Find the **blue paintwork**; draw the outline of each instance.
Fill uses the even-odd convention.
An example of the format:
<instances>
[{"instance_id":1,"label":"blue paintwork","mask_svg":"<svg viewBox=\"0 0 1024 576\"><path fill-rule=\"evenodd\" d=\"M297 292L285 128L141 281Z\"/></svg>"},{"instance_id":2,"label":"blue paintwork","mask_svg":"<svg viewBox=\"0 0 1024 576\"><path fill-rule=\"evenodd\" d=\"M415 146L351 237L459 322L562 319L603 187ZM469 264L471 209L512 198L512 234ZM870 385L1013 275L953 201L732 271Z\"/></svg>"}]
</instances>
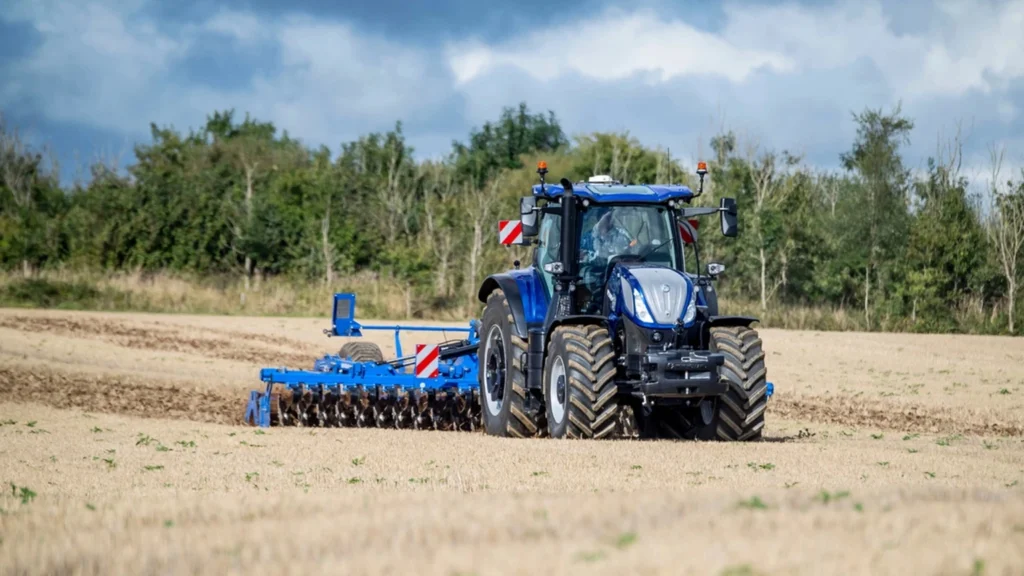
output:
<instances>
[{"instance_id":1,"label":"blue paintwork","mask_svg":"<svg viewBox=\"0 0 1024 576\"><path fill-rule=\"evenodd\" d=\"M534 266L519 270L512 270L507 273L516 280L522 300L524 316L528 325L542 324L545 319L550 301L539 272Z\"/></svg>"},{"instance_id":2,"label":"blue paintwork","mask_svg":"<svg viewBox=\"0 0 1024 576\"><path fill-rule=\"evenodd\" d=\"M348 337L362 337L362 330L394 330L394 339L397 357L402 357L402 348L400 338L400 331L469 333L473 328L456 328L425 326L388 325L362 325L354 319L356 296L352 293L335 293L334 298L334 305L332 309L332 329L329 333L333 336Z\"/></svg>"},{"instance_id":3,"label":"blue paintwork","mask_svg":"<svg viewBox=\"0 0 1024 576\"><path fill-rule=\"evenodd\" d=\"M299 370L284 368L263 368L260 373L261 380L266 384L265 391L251 391L245 415L245 422L262 427L270 427L270 399L274 384L283 385L293 392L323 386L319 393L336 393L340 387L343 391L354 392L360 387L370 388L378 385L390 388L398 386L407 391L418 390L429 392L447 391L470 392L478 387L478 362L475 348L452 358L438 360L439 376L432 378L417 378L414 372L415 356L403 357L401 352L400 331L466 333L467 344L476 345L479 341L479 321L471 320L468 328L458 328L390 325L361 325L354 320L355 294L334 294L335 309L332 318L331 335L354 337L362 336L362 330L395 330L397 360L382 363L349 361L337 355L327 355L314 361L313 370Z\"/></svg>"},{"instance_id":4,"label":"blue paintwork","mask_svg":"<svg viewBox=\"0 0 1024 576\"><path fill-rule=\"evenodd\" d=\"M614 313L616 317L621 316L627 317L637 325L645 328L662 330L674 328L674 324L649 323L641 320L633 314L625 304L625 298L633 299L632 293L624 294L622 288L621 279L625 279L631 288L637 290L646 299L643 289L635 277L630 273L628 268L620 264L613 268L606 285L612 288L616 296L615 300ZM691 279L684 273L674 270L684 278L687 291L684 302L688 303L690 299L694 297L694 285ZM684 327L689 328L695 323L696 319L684 324ZM684 305L682 314L685 314L686 306Z\"/></svg>"},{"instance_id":5,"label":"blue paintwork","mask_svg":"<svg viewBox=\"0 0 1024 576\"><path fill-rule=\"evenodd\" d=\"M707 306L707 302L705 294L703 290L696 290L697 300L697 306ZM693 278L691 274L687 274L687 277L690 281L692 285L693 282Z\"/></svg>"},{"instance_id":6,"label":"blue paintwork","mask_svg":"<svg viewBox=\"0 0 1024 576\"><path fill-rule=\"evenodd\" d=\"M674 200L689 201L693 196L693 192L685 185L617 185L578 183L573 185L573 192L575 196L598 203L606 203L659 204ZM534 196L553 199L559 197L565 192L561 185L553 184L544 186L543 193L540 185L534 185L532 188Z\"/></svg>"}]
</instances>

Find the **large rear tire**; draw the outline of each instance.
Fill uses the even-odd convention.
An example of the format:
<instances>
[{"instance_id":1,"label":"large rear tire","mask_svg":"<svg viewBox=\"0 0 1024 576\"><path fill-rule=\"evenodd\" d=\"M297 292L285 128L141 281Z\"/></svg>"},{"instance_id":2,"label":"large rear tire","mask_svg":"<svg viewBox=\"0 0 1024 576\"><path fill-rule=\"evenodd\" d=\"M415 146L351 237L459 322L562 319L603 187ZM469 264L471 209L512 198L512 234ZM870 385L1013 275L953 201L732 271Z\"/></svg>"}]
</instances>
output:
<instances>
[{"instance_id":1,"label":"large rear tire","mask_svg":"<svg viewBox=\"0 0 1024 576\"><path fill-rule=\"evenodd\" d=\"M527 343L512 331L514 321L508 301L501 289L492 292L488 297L481 321L479 346L478 350L481 409L484 430L489 436L534 437L547 432L542 401L527 388L525 366L527 351Z\"/></svg>"},{"instance_id":2,"label":"large rear tire","mask_svg":"<svg viewBox=\"0 0 1024 576\"><path fill-rule=\"evenodd\" d=\"M383 355L380 347L373 343L367 342L347 342L341 348L338 355L343 359L349 359L355 362L371 361L376 362L383 362Z\"/></svg>"},{"instance_id":3,"label":"large rear tire","mask_svg":"<svg viewBox=\"0 0 1024 576\"><path fill-rule=\"evenodd\" d=\"M745 441L760 440L765 423L765 413L767 405L767 390L765 356L757 331L746 326L711 328L711 350L725 355L725 361L720 374L729 382L728 391L718 398L716 435L720 439L728 441Z\"/></svg>"},{"instance_id":4,"label":"large rear tire","mask_svg":"<svg viewBox=\"0 0 1024 576\"><path fill-rule=\"evenodd\" d=\"M556 326L550 337L544 372L544 394L549 433L554 438L636 438L639 429L632 405L620 402L616 381L615 350L607 329L594 325Z\"/></svg>"}]
</instances>

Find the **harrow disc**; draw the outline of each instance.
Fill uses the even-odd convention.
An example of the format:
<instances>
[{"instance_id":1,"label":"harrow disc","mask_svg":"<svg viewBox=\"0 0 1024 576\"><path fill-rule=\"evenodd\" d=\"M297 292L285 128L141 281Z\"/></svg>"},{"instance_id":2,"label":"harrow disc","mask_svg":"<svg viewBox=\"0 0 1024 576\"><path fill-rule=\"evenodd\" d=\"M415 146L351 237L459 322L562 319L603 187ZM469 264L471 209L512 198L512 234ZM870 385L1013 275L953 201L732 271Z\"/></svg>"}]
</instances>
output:
<instances>
[{"instance_id":1,"label":"harrow disc","mask_svg":"<svg viewBox=\"0 0 1024 576\"><path fill-rule=\"evenodd\" d=\"M271 426L384 428L455 431L476 431L480 429L480 405L478 392L474 390L463 392L452 390L435 392L418 389L405 389L398 385L388 388L381 386L357 386L347 389L319 385L312 387L301 385L296 388L275 389L271 394L270 403Z\"/></svg>"}]
</instances>

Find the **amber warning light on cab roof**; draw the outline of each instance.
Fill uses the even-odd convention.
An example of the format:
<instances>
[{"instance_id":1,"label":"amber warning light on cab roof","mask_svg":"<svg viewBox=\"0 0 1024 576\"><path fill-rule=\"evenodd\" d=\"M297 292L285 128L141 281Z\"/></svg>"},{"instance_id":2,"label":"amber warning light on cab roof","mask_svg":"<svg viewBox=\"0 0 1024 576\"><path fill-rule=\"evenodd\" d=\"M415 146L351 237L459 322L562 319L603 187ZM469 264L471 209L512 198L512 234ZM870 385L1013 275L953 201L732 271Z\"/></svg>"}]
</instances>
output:
<instances>
[{"instance_id":1,"label":"amber warning light on cab roof","mask_svg":"<svg viewBox=\"0 0 1024 576\"><path fill-rule=\"evenodd\" d=\"M697 173L699 177L699 187L696 193L692 198L697 198L703 193L704 181L705 176L707 173L707 167L706 162L697 162Z\"/></svg>"},{"instance_id":2,"label":"amber warning light on cab roof","mask_svg":"<svg viewBox=\"0 0 1024 576\"><path fill-rule=\"evenodd\" d=\"M548 172L547 165L546 161L540 160L537 164L537 172L539 176L540 180L541 190L543 194L545 190L545 176Z\"/></svg>"}]
</instances>

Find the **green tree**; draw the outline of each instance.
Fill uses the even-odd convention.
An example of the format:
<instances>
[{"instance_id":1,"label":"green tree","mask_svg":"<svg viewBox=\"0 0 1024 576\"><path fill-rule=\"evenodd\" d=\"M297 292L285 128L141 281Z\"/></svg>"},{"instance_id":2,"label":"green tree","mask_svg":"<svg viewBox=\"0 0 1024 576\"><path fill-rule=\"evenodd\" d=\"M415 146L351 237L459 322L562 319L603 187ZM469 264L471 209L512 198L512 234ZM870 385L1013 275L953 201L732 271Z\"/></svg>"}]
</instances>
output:
<instances>
[{"instance_id":1,"label":"green tree","mask_svg":"<svg viewBox=\"0 0 1024 576\"><path fill-rule=\"evenodd\" d=\"M62 249L58 221L65 208L63 194L59 187L58 178L59 170L51 155L49 168L44 167L44 154L34 150L24 141L17 130L8 127L0 113L0 222L5 232L0 240L0 259L19 261L24 277L29 277L35 265L60 258Z\"/></svg>"},{"instance_id":2,"label":"green tree","mask_svg":"<svg viewBox=\"0 0 1024 576\"><path fill-rule=\"evenodd\" d=\"M898 105L891 113L869 109L853 117L858 125L857 136L850 151L842 154L840 158L844 167L856 177L858 184L842 204L842 236L849 253L848 263L863 274L863 300L865 323L870 330L872 324L872 277L877 294L885 298L885 280L891 275L904 249L908 216L908 193L911 182L910 173L903 165L899 152L900 146L909 143L909 134L913 127L912 121L902 116L901 109Z\"/></svg>"},{"instance_id":3,"label":"green tree","mask_svg":"<svg viewBox=\"0 0 1024 576\"><path fill-rule=\"evenodd\" d=\"M906 286L911 308L911 322L920 328L931 331L951 331L958 328L951 312L970 294L979 293L984 280L986 252L985 238L978 215L973 208L967 195L967 180L958 174L956 165L940 163L933 158L928 161L928 177L915 184L916 209L911 221L905 262L907 271Z\"/></svg>"},{"instance_id":4,"label":"green tree","mask_svg":"<svg viewBox=\"0 0 1024 576\"><path fill-rule=\"evenodd\" d=\"M467 144L453 141L453 152L456 167L459 173L472 180L477 187L482 186L499 170L522 168L521 157L525 153L554 151L569 144L554 113L549 111L547 115L530 113L526 103L520 103L517 108L504 107L497 122L485 122L481 128L472 130Z\"/></svg>"}]
</instances>

